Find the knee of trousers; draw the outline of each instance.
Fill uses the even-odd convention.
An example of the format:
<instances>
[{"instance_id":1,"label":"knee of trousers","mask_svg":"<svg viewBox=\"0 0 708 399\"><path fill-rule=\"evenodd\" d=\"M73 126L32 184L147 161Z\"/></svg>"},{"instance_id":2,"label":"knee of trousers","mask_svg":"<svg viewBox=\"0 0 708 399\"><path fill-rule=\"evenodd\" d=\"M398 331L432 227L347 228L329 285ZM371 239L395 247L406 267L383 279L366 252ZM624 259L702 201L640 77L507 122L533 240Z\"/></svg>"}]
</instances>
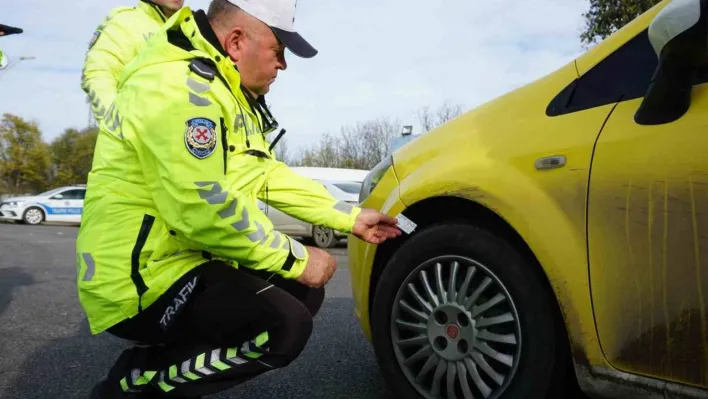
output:
<instances>
[{"instance_id":1,"label":"knee of trousers","mask_svg":"<svg viewBox=\"0 0 708 399\"><path fill-rule=\"evenodd\" d=\"M306 305L312 317L316 315L320 309L323 303L325 296L325 287L319 288L312 288L309 296Z\"/></svg>"},{"instance_id":2,"label":"knee of trousers","mask_svg":"<svg viewBox=\"0 0 708 399\"><path fill-rule=\"evenodd\" d=\"M298 310L289 312L283 321L283 327L284 335L281 342L281 355L273 366L278 367L284 367L288 365L293 361L298 358L306 346L312 333L313 327L313 319L308 309L302 306L292 307Z\"/></svg>"}]
</instances>

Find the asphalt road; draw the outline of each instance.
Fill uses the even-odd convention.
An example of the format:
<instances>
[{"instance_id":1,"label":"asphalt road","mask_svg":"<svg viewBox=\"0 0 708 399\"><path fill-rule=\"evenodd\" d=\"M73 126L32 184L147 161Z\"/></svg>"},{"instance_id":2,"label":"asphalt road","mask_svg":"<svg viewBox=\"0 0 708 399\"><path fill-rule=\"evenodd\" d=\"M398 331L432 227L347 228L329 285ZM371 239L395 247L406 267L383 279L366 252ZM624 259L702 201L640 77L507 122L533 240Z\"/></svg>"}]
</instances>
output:
<instances>
[{"instance_id":1,"label":"asphalt road","mask_svg":"<svg viewBox=\"0 0 708 399\"><path fill-rule=\"evenodd\" d=\"M91 336L82 310L78 302L75 289L74 242L78 229L70 226L30 226L0 223L0 399L60 399L87 398L92 385L103 376L124 347L123 342L108 335ZM364 337L354 316L345 246L341 245L331 251L338 257L339 270L329 285L325 302L315 321L314 333L301 357L286 368L266 374L241 386L210 398L235 398L244 399L267 398L356 398L383 399L387 397L371 347Z\"/></svg>"}]
</instances>

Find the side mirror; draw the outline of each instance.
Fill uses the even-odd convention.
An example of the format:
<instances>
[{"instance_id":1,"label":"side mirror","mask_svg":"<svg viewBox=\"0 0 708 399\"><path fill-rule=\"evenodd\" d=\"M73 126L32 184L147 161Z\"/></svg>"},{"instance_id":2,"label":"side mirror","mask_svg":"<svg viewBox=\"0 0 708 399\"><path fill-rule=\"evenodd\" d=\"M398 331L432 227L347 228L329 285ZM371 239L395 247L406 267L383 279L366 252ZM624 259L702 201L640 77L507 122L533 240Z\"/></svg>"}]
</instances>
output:
<instances>
[{"instance_id":1,"label":"side mirror","mask_svg":"<svg viewBox=\"0 0 708 399\"><path fill-rule=\"evenodd\" d=\"M708 62L708 0L672 0L655 18L648 28L649 39L659 58L659 62L644 98L634 118L635 122L641 125L655 125L673 122L683 116L690 109L692 89L698 70Z\"/></svg>"},{"instance_id":2,"label":"side mirror","mask_svg":"<svg viewBox=\"0 0 708 399\"><path fill-rule=\"evenodd\" d=\"M53 196L52 199L62 199L63 197L63 195L61 194L57 194Z\"/></svg>"}]
</instances>

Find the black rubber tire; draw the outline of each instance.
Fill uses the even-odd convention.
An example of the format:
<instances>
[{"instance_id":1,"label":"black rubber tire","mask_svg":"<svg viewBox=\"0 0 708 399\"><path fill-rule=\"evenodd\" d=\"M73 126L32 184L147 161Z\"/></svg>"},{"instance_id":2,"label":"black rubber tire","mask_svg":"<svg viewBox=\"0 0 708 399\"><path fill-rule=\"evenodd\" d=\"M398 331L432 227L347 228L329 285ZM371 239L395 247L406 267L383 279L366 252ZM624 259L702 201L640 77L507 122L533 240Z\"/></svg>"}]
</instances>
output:
<instances>
[{"instance_id":1,"label":"black rubber tire","mask_svg":"<svg viewBox=\"0 0 708 399\"><path fill-rule=\"evenodd\" d=\"M563 342L568 338L560 336L553 315L554 309L553 298L544 287L538 272L509 244L502 239L484 230L470 225L449 223L432 226L413 235L391 258L380 277L373 303L371 315L373 343L379 365L389 389L396 397L410 399L423 397L407 380L399 366L392 347L390 322L392 303L401 284L418 265L436 256L454 254L466 256L484 265L494 273L506 287L516 307L519 317L522 339L522 347L517 370L511 382L500 398L542 398L551 396L551 386L558 386L565 376L567 357L562 345L557 346L555 342Z\"/></svg>"},{"instance_id":2,"label":"black rubber tire","mask_svg":"<svg viewBox=\"0 0 708 399\"><path fill-rule=\"evenodd\" d=\"M315 231L318 227L313 225L312 237L312 241L316 247L323 249L327 249L335 246L338 240L334 231L330 228L325 228L324 229L328 230L328 239L324 242L318 242ZM324 228L321 225L319 228Z\"/></svg>"}]
</instances>

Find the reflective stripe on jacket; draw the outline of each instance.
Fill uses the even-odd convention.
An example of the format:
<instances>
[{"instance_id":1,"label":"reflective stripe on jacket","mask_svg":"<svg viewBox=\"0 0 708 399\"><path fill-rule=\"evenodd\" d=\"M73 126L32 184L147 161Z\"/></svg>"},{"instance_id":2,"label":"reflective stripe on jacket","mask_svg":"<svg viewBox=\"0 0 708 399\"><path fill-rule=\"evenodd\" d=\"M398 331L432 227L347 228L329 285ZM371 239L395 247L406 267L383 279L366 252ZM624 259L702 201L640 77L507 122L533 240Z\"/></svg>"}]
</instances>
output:
<instances>
[{"instance_id":1,"label":"reflective stripe on jacket","mask_svg":"<svg viewBox=\"0 0 708 399\"><path fill-rule=\"evenodd\" d=\"M306 264L309 255L302 244L275 230L269 219L256 205L259 198L301 220L350 233L360 209L350 204L336 201L321 184L292 172L285 164L274 159L268 148L267 134L261 134L262 121L240 89L240 75L219 44L203 13L184 8L169 20L165 30L157 33L134 63L129 64L122 76L121 88L115 102L101 124L88 184L77 245L77 280L80 300L87 314L92 333L98 333L146 308L183 274L209 259L222 259L235 266L271 271L287 278L298 278Z\"/></svg>"}]
</instances>

